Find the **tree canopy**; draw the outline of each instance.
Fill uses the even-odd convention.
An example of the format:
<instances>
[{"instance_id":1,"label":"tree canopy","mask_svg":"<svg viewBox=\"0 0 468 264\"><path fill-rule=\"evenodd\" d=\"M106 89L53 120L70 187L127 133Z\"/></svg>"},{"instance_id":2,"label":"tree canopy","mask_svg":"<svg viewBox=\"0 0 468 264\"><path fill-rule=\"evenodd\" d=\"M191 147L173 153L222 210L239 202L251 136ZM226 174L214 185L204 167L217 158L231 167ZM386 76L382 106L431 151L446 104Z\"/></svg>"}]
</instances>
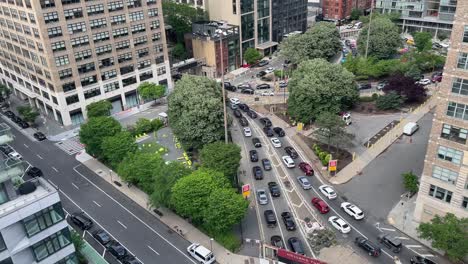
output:
<instances>
[{"instance_id":1,"label":"tree canopy","mask_svg":"<svg viewBox=\"0 0 468 264\"><path fill-rule=\"evenodd\" d=\"M11 93L11 89L7 86L3 84L0 84L0 101L6 100L10 95Z\"/></svg>"},{"instance_id":2,"label":"tree canopy","mask_svg":"<svg viewBox=\"0 0 468 264\"><path fill-rule=\"evenodd\" d=\"M351 106L358 99L358 93L354 79L354 75L338 64L332 64L322 59L315 59L302 62L294 72L289 82L290 95L288 99L288 111L292 118L303 123L308 123L312 120L318 117L321 113L326 112L337 114Z\"/></svg>"},{"instance_id":3,"label":"tree canopy","mask_svg":"<svg viewBox=\"0 0 468 264\"><path fill-rule=\"evenodd\" d=\"M223 139L224 134L223 129L224 125L222 95L220 87L216 82L205 77L185 75L175 84L175 88L168 98L168 115L174 132L185 147L199 149L205 144L215 142Z\"/></svg>"},{"instance_id":4,"label":"tree canopy","mask_svg":"<svg viewBox=\"0 0 468 264\"><path fill-rule=\"evenodd\" d=\"M125 131L121 131L114 135L113 136L105 137L102 142L101 146L103 154L103 158L111 164L113 168L116 168L121 161L128 155L136 151L137 149L137 145L134 138L129 132Z\"/></svg>"},{"instance_id":5,"label":"tree canopy","mask_svg":"<svg viewBox=\"0 0 468 264\"><path fill-rule=\"evenodd\" d=\"M430 50L432 49L432 34L428 32L416 32L414 35L415 46L419 52Z\"/></svg>"},{"instance_id":6,"label":"tree canopy","mask_svg":"<svg viewBox=\"0 0 468 264\"><path fill-rule=\"evenodd\" d=\"M426 96L426 91L424 87L420 84L415 82L413 78L400 75L395 75L389 79L388 84L384 87L383 91L386 93L393 91L397 93L398 95L402 96L406 103L416 102L421 102Z\"/></svg>"},{"instance_id":7,"label":"tree canopy","mask_svg":"<svg viewBox=\"0 0 468 264\"><path fill-rule=\"evenodd\" d=\"M152 100L160 98L164 96L165 92L165 88L163 85L159 85L154 83L146 82L142 82L138 87L138 92L141 97L146 100Z\"/></svg>"},{"instance_id":8,"label":"tree canopy","mask_svg":"<svg viewBox=\"0 0 468 264\"><path fill-rule=\"evenodd\" d=\"M244 59L246 62L246 63L251 65L256 63L258 60L262 58L262 56L258 50L254 48L247 48L245 52L244 53Z\"/></svg>"},{"instance_id":9,"label":"tree canopy","mask_svg":"<svg viewBox=\"0 0 468 264\"><path fill-rule=\"evenodd\" d=\"M154 172L153 183L154 188L152 193L150 197L151 203L155 206L162 206L171 207L170 200L171 202L172 191L171 193L172 188L179 179L190 174L192 171L183 164L179 162L171 162L161 167L161 170L157 172Z\"/></svg>"},{"instance_id":10,"label":"tree canopy","mask_svg":"<svg viewBox=\"0 0 468 264\"><path fill-rule=\"evenodd\" d=\"M117 169L118 174L126 181L134 184L140 187L144 191L149 194L153 193L154 183L154 174L160 172L164 168L165 162L159 154L155 153L149 153L137 151L137 152L128 154L119 165Z\"/></svg>"},{"instance_id":11,"label":"tree canopy","mask_svg":"<svg viewBox=\"0 0 468 264\"><path fill-rule=\"evenodd\" d=\"M102 101L94 102L86 106L87 114L88 118L104 116L110 116L112 105L108 100L100 100Z\"/></svg>"},{"instance_id":12,"label":"tree canopy","mask_svg":"<svg viewBox=\"0 0 468 264\"><path fill-rule=\"evenodd\" d=\"M350 20L358 20L360 16L364 15L362 10L357 8L353 8L351 12L350 18L352 19Z\"/></svg>"},{"instance_id":13,"label":"tree canopy","mask_svg":"<svg viewBox=\"0 0 468 264\"><path fill-rule=\"evenodd\" d=\"M192 23L194 22L207 20L208 18L207 12L200 8L195 8L187 4L179 3L174 2L169 0L162 1L164 19L165 23L171 26L175 32L177 36L177 42L182 43L184 42L184 34L187 33L192 32Z\"/></svg>"},{"instance_id":14,"label":"tree canopy","mask_svg":"<svg viewBox=\"0 0 468 264\"><path fill-rule=\"evenodd\" d=\"M368 56L373 56L379 59L387 59L391 57L397 53L397 48L401 46L401 41L399 33L398 28L388 17L378 16L373 19L371 24L366 24L361 31L359 35L358 42L358 48L360 53L364 55L366 49L368 32L370 26L369 42L368 51Z\"/></svg>"},{"instance_id":15,"label":"tree canopy","mask_svg":"<svg viewBox=\"0 0 468 264\"><path fill-rule=\"evenodd\" d=\"M328 152L330 152L330 146L333 146L337 148L346 144L349 144L354 136L346 131L346 124L340 116L335 113L327 112L323 112L316 118L315 125L318 129L314 133L317 139L322 142L326 143L328 146Z\"/></svg>"},{"instance_id":16,"label":"tree canopy","mask_svg":"<svg viewBox=\"0 0 468 264\"><path fill-rule=\"evenodd\" d=\"M336 27L333 23L325 22L319 22L303 34L289 37L280 44L280 54L284 57L289 59L292 63L297 64L303 61L311 59L320 58L326 59L328 60L338 53L342 49L342 44L340 40L340 35Z\"/></svg>"},{"instance_id":17,"label":"tree canopy","mask_svg":"<svg viewBox=\"0 0 468 264\"><path fill-rule=\"evenodd\" d=\"M120 132L122 128L119 122L114 119L110 117L96 117L88 119L87 123L83 124L80 129L79 135L80 141L84 144L87 153L98 158L102 158L103 154L101 146L103 139L106 137L112 136Z\"/></svg>"},{"instance_id":18,"label":"tree canopy","mask_svg":"<svg viewBox=\"0 0 468 264\"><path fill-rule=\"evenodd\" d=\"M203 167L212 169L223 173L231 183L235 186L236 182L236 177L237 171L240 165L241 155L241 150L239 146L231 143L227 144L223 142L216 142L214 143L206 144L200 152L200 157L201 163Z\"/></svg>"},{"instance_id":19,"label":"tree canopy","mask_svg":"<svg viewBox=\"0 0 468 264\"><path fill-rule=\"evenodd\" d=\"M22 117L25 122L34 123L39 114L36 110L36 109L28 105L24 106L20 106L16 108L18 112Z\"/></svg>"},{"instance_id":20,"label":"tree canopy","mask_svg":"<svg viewBox=\"0 0 468 264\"><path fill-rule=\"evenodd\" d=\"M468 235L468 218L457 218L453 213L448 213L442 217L437 215L429 222L420 224L417 230L421 238L432 240L432 246L438 249L444 250L449 258L455 261L462 261L468 253L468 245L467 241Z\"/></svg>"}]
</instances>

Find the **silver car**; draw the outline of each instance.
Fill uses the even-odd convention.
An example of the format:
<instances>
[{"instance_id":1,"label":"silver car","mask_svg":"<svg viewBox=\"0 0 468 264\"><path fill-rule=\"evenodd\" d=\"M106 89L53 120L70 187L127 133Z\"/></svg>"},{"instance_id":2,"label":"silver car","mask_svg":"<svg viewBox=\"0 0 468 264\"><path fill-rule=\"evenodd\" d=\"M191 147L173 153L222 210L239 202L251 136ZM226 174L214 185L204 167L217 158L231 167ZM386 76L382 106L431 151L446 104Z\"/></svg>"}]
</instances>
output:
<instances>
[{"instance_id":1,"label":"silver car","mask_svg":"<svg viewBox=\"0 0 468 264\"><path fill-rule=\"evenodd\" d=\"M257 198L260 205L265 205L269 203L267 202L269 202L267 193L265 189L257 189L256 194L257 194Z\"/></svg>"},{"instance_id":2,"label":"silver car","mask_svg":"<svg viewBox=\"0 0 468 264\"><path fill-rule=\"evenodd\" d=\"M297 176L297 179L300 184L304 190L307 190L312 188L312 186L307 177L303 176L299 176L298 178Z\"/></svg>"}]
</instances>

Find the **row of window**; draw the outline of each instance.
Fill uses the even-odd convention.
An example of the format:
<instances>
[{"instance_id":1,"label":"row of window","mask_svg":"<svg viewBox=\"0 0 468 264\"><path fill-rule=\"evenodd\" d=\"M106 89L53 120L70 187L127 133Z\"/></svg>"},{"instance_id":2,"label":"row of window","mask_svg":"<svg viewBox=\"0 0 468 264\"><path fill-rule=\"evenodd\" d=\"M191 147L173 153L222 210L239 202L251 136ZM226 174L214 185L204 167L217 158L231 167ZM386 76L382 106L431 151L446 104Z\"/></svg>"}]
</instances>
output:
<instances>
[{"instance_id":1,"label":"row of window","mask_svg":"<svg viewBox=\"0 0 468 264\"><path fill-rule=\"evenodd\" d=\"M31 237L35 235L53 225L63 220L64 220L64 213L60 202L59 202L23 219L23 224L26 231L27 237Z\"/></svg>"},{"instance_id":2,"label":"row of window","mask_svg":"<svg viewBox=\"0 0 468 264\"><path fill-rule=\"evenodd\" d=\"M445 202L450 203L453 195L453 192L449 191L445 189L431 184L430 187L429 192L429 196L440 200ZM465 209L468 209L468 197L463 197L462 204L461 202L461 207Z\"/></svg>"},{"instance_id":3,"label":"row of window","mask_svg":"<svg viewBox=\"0 0 468 264\"><path fill-rule=\"evenodd\" d=\"M31 247L35 258L37 262L39 262L65 247L71 244L71 236L68 226L60 231L35 244Z\"/></svg>"},{"instance_id":4,"label":"row of window","mask_svg":"<svg viewBox=\"0 0 468 264\"><path fill-rule=\"evenodd\" d=\"M82 36L80 37L72 38L70 42L73 48L90 45L89 36ZM93 34L93 41L96 43L102 41L109 40L110 36L109 32L101 32ZM66 50L65 41L58 41L60 42L55 42L51 44L53 51L57 51ZM147 36L139 36L141 37L134 38L133 42L135 47L147 43L148 39ZM115 45L117 50L126 48L130 48L130 40L124 40L126 41L117 42ZM96 47L96 53L99 55L110 52L109 48L110 44L107 45ZM153 42L157 42L157 41L161 40L161 33L160 32L152 34L151 38ZM122 32L114 32L117 34L122 34Z\"/></svg>"},{"instance_id":5,"label":"row of window","mask_svg":"<svg viewBox=\"0 0 468 264\"><path fill-rule=\"evenodd\" d=\"M33 23L31 24L36 24L36 19L33 13L29 13L19 10L19 11L13 8L9 8L6 6L2 6L4 7L0 8L0 15L5 15L6 17L10 17L18 20ZM28 20L29 17L29 21Z\"/></svg>"}]
</instances>

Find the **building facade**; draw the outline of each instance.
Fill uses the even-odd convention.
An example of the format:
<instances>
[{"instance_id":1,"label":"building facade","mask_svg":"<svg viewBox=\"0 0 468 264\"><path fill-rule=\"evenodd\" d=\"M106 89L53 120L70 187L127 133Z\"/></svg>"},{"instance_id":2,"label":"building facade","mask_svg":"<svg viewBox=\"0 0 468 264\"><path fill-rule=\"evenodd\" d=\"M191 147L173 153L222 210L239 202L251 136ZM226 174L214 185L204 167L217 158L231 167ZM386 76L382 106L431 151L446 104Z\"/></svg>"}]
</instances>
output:
<instances>
[{"instance_id":1,"label":"building facade","mask_svg":"<svg viewBox=\"0 0 468 264\"><path fill-rule=\"evenodd\" d=\"M77 0L0 0L0 80L11 88L16 95L65 126L78 125L86 118L86 105L105 99L111 101L113 106L112 114L137 106L140 102L136 89L140 82L146 81L171 85L170 74L161 4L160 0L119 0L111 1L97 0L93 1Z\"/></svg>"},{"instance_id":2,"label":"building facade","mask_svg":"<svg viewBox=\"0 0 468 264\"><path fill-rule=\"evenodd\" d=\"M358 9L366 13L370 12L369 11L372 6L372 0L322 0L322 14L325 19L339 21L337 20L350 19L352 10L354 9Z\"/></svg>"},{"instance_id":3,"label":"building facade","mask_svg":"<svg viewBox=\"0 0 468 264\"><path fill-rule=\"evenodd\" d=\"M377 10L383 13L390 13L392 12L401 14L399 24L402 28L402 31L410 33L412 32L427 31L432 33L436 36L443 37L449 37L457 4L457 0L416 0L412 1L404 0L376 0L375 6Z\"/></svg>"},{"instance_id":4,"label":"building facade","mask_svg":"<svg viewBox=\"0 0 468 264\"><path fill-rule=\"evenodd\" d=\"M206 1L209 1L207 0L172 0L178 3L187 4L192 6L196 8L200 8L203 9L207 8L205 6Z\"/></svg>"},{"instance_id":5,"label":"building facade","mask_svg":"<svg viewBox=\"0 0 468 264\"><path fill-rule=\"evenodd\" d=\"M444 215L451 212L459 217L468 217L468 107L468 5L459 4L454 19L450 46L444 70L443 80L439 86L440 91L436 94L438 102L425 158L425 163L414 213L414 219L419 222L427 222L436 215Z\"/></svg>"},{"instance_id":6,"label":"building facade","mask_svg":"<svg viewBox=\"0 0 468 264\"><path fill-rule=\"evenodd\" d=\"M292 32L305 32L307 29L307 14L308 16L307 0L272 0L272 40L275 42L281 42L284 36Z\"/></svg>"}]
</instances>

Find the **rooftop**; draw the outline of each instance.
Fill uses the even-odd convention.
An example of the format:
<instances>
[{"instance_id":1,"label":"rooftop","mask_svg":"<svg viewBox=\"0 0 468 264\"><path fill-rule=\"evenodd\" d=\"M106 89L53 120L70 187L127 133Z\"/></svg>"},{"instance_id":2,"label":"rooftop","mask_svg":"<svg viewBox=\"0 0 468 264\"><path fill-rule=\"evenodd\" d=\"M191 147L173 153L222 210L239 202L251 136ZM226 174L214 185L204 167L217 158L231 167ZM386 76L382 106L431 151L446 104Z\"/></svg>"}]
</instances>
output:
<instances>
[{"instance_id":1,"label":"rooftop","mask_svg":"<svg viewBox=\"0 0 468 264\"><path fill-rule=\"evenodd\" d=\"M212 38L217 39L222 35L226 37L235 34L239 34L239 26L229 24L225 21L201 21L192 23L192 35L199 37Z\"/></svg>"}]
</instances>

